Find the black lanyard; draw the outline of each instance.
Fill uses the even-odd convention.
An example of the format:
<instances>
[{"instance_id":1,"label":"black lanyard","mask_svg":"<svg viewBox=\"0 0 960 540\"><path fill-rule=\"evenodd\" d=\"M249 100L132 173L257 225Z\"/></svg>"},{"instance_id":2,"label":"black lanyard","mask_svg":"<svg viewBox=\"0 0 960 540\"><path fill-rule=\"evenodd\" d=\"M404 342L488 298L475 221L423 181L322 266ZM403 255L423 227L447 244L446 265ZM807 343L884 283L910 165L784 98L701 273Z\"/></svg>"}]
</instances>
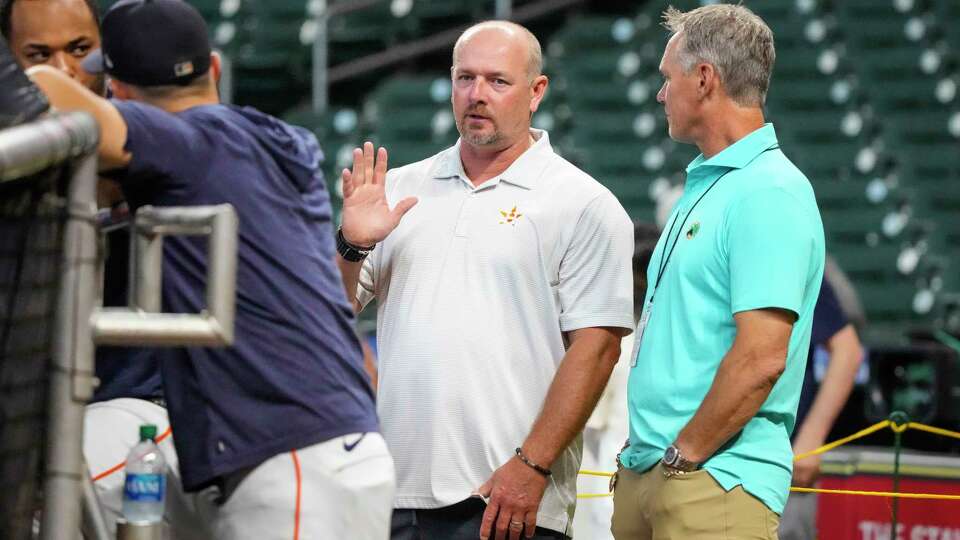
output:
<instances>
[{"instance_id":1,"label":"black lanyard","mask_svg":"<svg viewBox=\"0 0 960 540\"><path fill-rule=\"evenodd\" d=\"M670 249L665 256L662 251L661 259L656 280L655 281L654 288L650 298L651 303L662 279L667 265L678 242L684 226L695 208L711 189L725 176L736 169L730 169L721 175L704 191L687 212L675 237ZM677 216L675 216L666 237L668 243L677 221ZM760 153L765 153L772 150L778 149L780 145L775 145L766 149ZM666 250L666 244L663 249Z\"/></svg>"}]
</instances>

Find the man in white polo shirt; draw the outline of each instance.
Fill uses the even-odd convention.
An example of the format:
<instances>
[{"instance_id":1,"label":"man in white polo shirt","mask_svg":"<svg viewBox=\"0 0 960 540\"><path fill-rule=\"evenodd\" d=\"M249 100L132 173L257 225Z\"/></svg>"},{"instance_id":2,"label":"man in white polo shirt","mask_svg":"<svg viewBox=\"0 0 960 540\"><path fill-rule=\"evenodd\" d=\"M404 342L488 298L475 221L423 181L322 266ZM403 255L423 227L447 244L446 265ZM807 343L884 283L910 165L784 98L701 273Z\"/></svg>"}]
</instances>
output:
<instances>
[{"instance_id":1,"label":"man in white polo shirt","mask_svg":"<svg viewBox=\"0 0 960 540\"><path fill-rule=\"evenodd\" d=\"M621 338L632 328L632 224L611 192L553 152L547 132L530 129L530 119L547 90L538 41L527 29L512 23L493 21L473 26L460 37L453 52L453 111L461 138L455 146L425 160L386 173L386 151L367 144L355 151L353 171L344 171L343 227L338 235L341 268L349 296L355 295L358 308L377 298L380 369L378 408L385 438L395 458L398 479L392 530L394 539L569 538L581 451L580 434L618 358Z\"/></svg>"}]
</instances>

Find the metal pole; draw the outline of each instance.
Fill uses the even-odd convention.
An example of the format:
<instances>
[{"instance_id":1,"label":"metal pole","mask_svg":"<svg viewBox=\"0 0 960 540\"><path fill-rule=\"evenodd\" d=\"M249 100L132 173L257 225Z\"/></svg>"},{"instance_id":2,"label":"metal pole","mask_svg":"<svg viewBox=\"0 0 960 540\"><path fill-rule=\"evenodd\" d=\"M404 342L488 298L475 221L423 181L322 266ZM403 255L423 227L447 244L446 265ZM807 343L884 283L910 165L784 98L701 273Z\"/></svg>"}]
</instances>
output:
<instances>
[{"instance_id":1,"label":"metal pole","mask_svg":"<svg viewBox=\"0 0 960 540\"><path fill-rule=\"evenodd\" d=\"M327 8L323 7L321 12L316 16L317 31L312 50L313 56L312 76L313 104L313 110L317 113L325 113L329 105L328 85L329 81L328 73L329 53L329 34L328 30L329 14Z\"/></svg>"},{"instance_id":2,"label":"metal pole","mask_svg":"<svg viewBox=\"0 0 960 540\"><path fill-rule=\"evenodd\" d=\"M144 231L135 224L132 228L130 237L131 247L131 266L133 273L129 282L129 287L131 292L130 307L150 313L160 313L162 305L160 293L162 286L163 236L156 233Z\"/></svg>"},{"instance_id":3,"label":"metal pole","mask_svg":"<svg viewBox=\"0 0 960 540\"><path fill-rule=\"evenodd\" d=\"M904 411L894 411L889 418L892 424L894 435L894 456L893 479L893 493L899 493L900 470L900 457L902 446L902 433L906 425L909 421L909 416ZM892 514L890 540L897 540L898 515L900 497L894 497L892 503Z\"/></svg>"},{"instance_id":4,"label":"metal pole","mask_svg":"<svg viewBox=\"0 0 960 540\"><path fill-rule=\"evenodd\" d=\"M82 530L84 538L100 540L111 540L111 536L97 495L88 468L84 466L83 483L83 501Z\"/></svg>"},{"instance_id":5,"label":"metal pole","mask_svg":"<svg viewBox=\"0 0 960 540\"><path fill-rule=\"evenodd\" d=\"M220 100L222 103L229 104L233 103L234 89L233 63L230 55L222 51L218 51L221 58L221 75L218 87L220 95Z\"/></svg>"},{"instance_id":6,"label":"metal pole","mask_svg":"<svg viewBox=\"0 0 960 540\"><path fill-rule=\"evenodd\" d=\"M234 331L236 292L236 275L239 219L232 207L220 207L219 211L212 217L212 228L208 243L207 307L209 316L219 325L219 330L227 344L232 344L234 339Z\"/></svg>"},{"instance_id":7,"label":"metal pole","mask_svg":"<svg viewBox=\"0 0 960 540\"><path fill-rule=\"evenodd\" d=\"M96 305L97 244L95 188L97 179L97 160L94 154L82 160L70 184L67 200L72 214L65 227L63 271L56 318L56 338L50 380L48 439L44 488L45 505L41 525L41 539L46 540L60 540L74 538L80 529L83 476L86 472L82 457L84 407L93 394L94 347L90 325L90 316Z\"/></svg>"},{"instance_id":8,"label":"metal pole","mask_svg":"<svg viewBox=\"0 0 960 540\"><path fill-rule=\"evenodd\" d=\"M512 11L512 0L496 0L495 7L495 19L502 20L507 20L510 18Z\"/></svg>"},{"instance_id":9,"label":"metal pole","mask_svg":"<svg viewBox=\"0 0 960 540\"><path fill-rule=\"evenodd\" d=\"M84 156L96 149L99 141L99 130L93 117L85 113L76 112L51 116L42 120L10 128L0 131L0 182L8 180L18 179L41 171L70 159Z\"/></svg>"}]
</instances>

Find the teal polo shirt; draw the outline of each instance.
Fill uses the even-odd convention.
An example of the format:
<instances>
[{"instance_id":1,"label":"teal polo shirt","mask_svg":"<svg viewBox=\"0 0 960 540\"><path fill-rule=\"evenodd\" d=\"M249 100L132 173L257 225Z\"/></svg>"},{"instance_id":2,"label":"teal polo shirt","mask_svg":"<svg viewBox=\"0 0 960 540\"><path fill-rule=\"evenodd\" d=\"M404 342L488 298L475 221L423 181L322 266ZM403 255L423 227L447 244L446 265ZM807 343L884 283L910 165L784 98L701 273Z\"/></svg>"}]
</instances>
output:
<instances>
[{"instance_id":1,"label":"teal polo shirt","mask_svg":"<svg viewBox=\"0 0 960 540\"><path fill-rule=\"evenodd\" d=\"M780 308L794 312L798 318L791 333L785 370L754 418L703 465L726 491L740 485L779 515L784 509L792 474L792 453L789 437L793 429L806 363L813 314L824 269L824 231L811 183L780 150L773 125L768 123L707 160L702 154L689 164L684 194L676 205L651 258L647 273L649 286L644 306L655 296L627 386L631 444L622 454L623 465L639 473L652 468L697 410L709 390L723 358L733 344L736 331L734 313L765 308ZM672 247L672 252L655 292L659 267Z\"/></svg>"}]
</instances>

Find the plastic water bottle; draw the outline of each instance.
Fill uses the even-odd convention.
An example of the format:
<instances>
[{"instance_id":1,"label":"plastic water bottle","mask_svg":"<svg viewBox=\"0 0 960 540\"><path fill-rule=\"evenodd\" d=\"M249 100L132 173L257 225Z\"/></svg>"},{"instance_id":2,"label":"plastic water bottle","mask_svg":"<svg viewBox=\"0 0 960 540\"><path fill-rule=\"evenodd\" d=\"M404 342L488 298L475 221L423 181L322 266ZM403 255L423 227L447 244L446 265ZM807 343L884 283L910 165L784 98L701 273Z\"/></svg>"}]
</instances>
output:
<instances>
[{"instance_id":1,"label":"plastic water bottle","mask_svg":"<svg viewBox=\"0 0 960 540\"><path fill-rule=\"evenodd\" d=\"M163 455L159 450L155 442L157 430L156 426L147 424L140 427L140 441L130 452L126 461L124 493L122 503L122 516L129 523L157 523L162 521L165 507L166 477L166 463Z\"/></svg>"}]
</instances>

